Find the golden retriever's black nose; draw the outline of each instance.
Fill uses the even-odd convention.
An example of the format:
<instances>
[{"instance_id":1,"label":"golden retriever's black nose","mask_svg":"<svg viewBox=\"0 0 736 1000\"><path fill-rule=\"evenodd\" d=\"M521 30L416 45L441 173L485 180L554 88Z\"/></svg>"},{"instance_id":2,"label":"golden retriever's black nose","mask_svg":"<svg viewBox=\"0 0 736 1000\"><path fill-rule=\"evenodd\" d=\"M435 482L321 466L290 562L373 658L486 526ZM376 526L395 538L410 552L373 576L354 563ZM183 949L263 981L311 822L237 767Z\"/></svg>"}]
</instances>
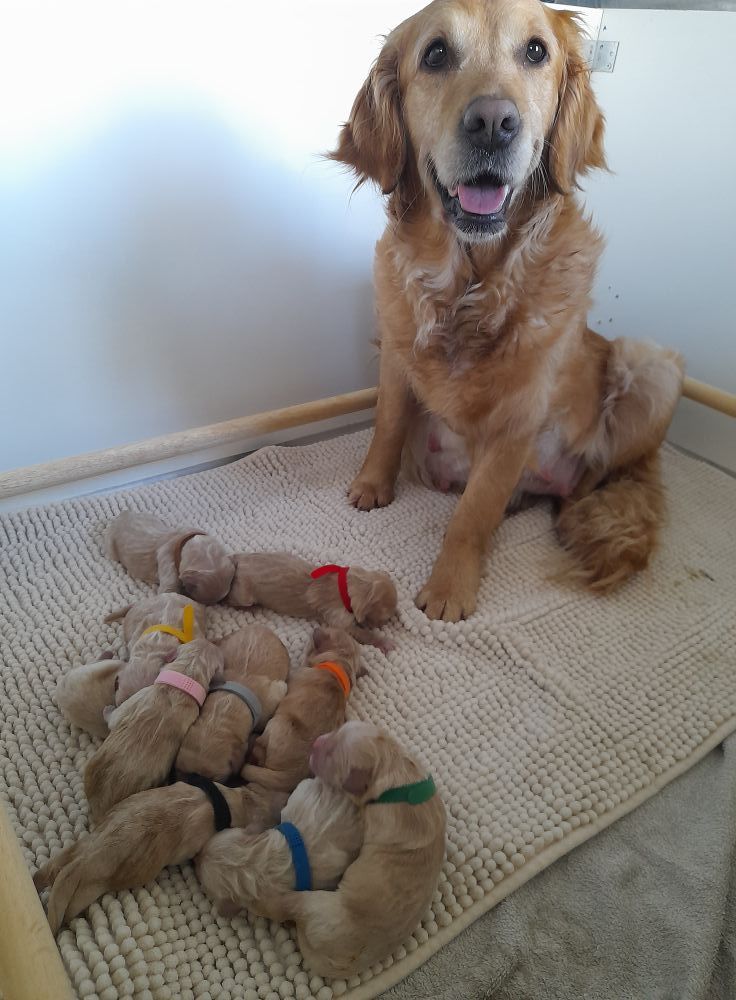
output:
<instances>
[{"instance_id":1,"label":"golden retriever's black nose","mask_svg":"<svg viewBox=\"0 0 736 1000\"><path fill-rule=\"evenodd\" d=\"M474 99L468 106L463 117L463 127L473 145L489 151L499 150L508 146L519 132L521 121L517 106L510 100L482 96Z\"/></svg>"}]
</instances>

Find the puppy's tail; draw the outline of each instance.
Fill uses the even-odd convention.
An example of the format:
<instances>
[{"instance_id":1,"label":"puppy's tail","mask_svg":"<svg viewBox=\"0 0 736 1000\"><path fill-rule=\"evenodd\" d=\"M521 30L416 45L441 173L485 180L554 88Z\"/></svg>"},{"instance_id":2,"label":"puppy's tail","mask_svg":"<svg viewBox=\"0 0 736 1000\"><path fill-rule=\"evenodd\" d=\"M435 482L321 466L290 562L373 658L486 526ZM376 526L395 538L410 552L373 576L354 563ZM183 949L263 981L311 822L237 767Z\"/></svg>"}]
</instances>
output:
<instances>
[{"instance_id":1,"label":"puppy's tail","mask_svg":"<svg viewBox=\"0 0 736 1000\"><path fill-rule=\"evenodd\" d=\"M109 613L102 621L107 624L123 619L134 605L129 604L126 606L115 610Z\"/></svg>"},{"instance_id":2,"label":"puppy's tail","mask_svg":"<svg viewBox=\"0 0 736 1000\"><path fill-rule=\"evenodd\" d=\"M563 501L555 527L561 544L571 558L568 566L555 575L556 580L584 585L600 593L610 592L622 584L635 573L646 568L657 545L659 529L664 516L665 506L658 452L654 451L612 474L596 489L581 498Z\"/></svg>"}]
</instances>

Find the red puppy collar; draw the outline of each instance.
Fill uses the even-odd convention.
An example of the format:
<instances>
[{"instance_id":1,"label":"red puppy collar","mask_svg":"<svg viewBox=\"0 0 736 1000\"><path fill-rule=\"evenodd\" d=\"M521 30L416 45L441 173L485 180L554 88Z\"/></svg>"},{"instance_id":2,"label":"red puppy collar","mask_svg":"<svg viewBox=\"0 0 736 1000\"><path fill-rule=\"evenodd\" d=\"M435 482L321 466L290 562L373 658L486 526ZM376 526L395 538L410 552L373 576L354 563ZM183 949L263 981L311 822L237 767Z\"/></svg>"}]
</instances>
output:
<instances>
[{"instance_id":1,"label":"red puppy collar","mask_svg":"<svg viewBox=\"0 0 736 1000\"><path fill-rule=\"evenodd\" d=\"M327 564L313 570L310 575L312 579L318 579L329 574L337 574L339 593L344 606L351 615L353 610L349 594L347 580L347 574L350 567L331 564Z\"/></svg>"}]
</instances>

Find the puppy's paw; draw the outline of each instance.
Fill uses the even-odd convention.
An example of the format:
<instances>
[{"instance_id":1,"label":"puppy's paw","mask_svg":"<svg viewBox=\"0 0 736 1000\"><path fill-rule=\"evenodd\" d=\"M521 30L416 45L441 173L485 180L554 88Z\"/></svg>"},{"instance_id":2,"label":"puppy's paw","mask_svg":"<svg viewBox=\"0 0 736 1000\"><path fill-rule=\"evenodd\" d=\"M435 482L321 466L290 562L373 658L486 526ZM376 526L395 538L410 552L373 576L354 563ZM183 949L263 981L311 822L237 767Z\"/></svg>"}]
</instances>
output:
<instances>
[{"instance_id":1,"label":"puppy's paw","mask_svg":"<svg viewBox=\"0 0 736 1000\"><path fill-rule=\"evenodd\" d=\"M228 899L221 899L216 901L216 907L219 915L226 919L231 919L238 915L243 908L240 904Z\"/></svg>"},{"instance_id":2,"label":"puppy's paw","mask_svg":"<svg viewBox=\"0 0 736 1000\"><path fill-rule=\"evenodd\" d=\"M374 481L368 477L358 476L351 485L348 492L348 498L350 503L359 510L368 510L389 505L394 500L394 484L389 481Z\"/></svg>"},{"instance_id":3,"label":"puppy's paw","mask_svg":"<svg viewBox=\"0 0 736 1000\"><path fill-rule=\"evenodd\" d=\"M457 622L470 616L476 609L477 586L457 579L457 577L435 572L416 598L416 606L426 614L429 619Z\"/></svg>"},{"instance_id":4,"label":"puppy's paw","mask_svg":"<svg viewBox=\"0 0 736 1000\"><path fill-rule=\"evenodd\" d=\"M384 638L379 638L374 644L376 649L378 649L383 655L387 655L396 649L396 645L389 640Z\"/></svg>"},{"instance_id":5,"label":"puppy's paw","mask_svg":"<svg viewBox=\"0 0 736 1000\"><path fill-rule=\"evenodd\" d=\"M265 725L265 721L272 717L288 690L286 681L272 681L269 685L262 703L262 710L263 716L262 725Z\"/></svg>"},{"instance_id":6,"label":"puppy's paw","mask_svg":"<svg viewBox=\"0 0 736 1000\"><path fill-rule=\"evenodd\" d=\"M369 640L366 640L365 645L369 645L375 648L384 655L386 655L396 649L395 645L390 640L379 634L375 633ZM366 673L363 667L358 673L359 677Z\"/></svg>"},{"instance_id":7,"label":"puppy's paw","mask_svg":"<svg viewBox=\"0 0 736 1000\"><path fill-rule=\"evenodd\" d=\"M33 877L34 886L39 893L45 889L52 886L57 872L56 866L50 861L36 871Z\"/></svg>"}]
</instances>

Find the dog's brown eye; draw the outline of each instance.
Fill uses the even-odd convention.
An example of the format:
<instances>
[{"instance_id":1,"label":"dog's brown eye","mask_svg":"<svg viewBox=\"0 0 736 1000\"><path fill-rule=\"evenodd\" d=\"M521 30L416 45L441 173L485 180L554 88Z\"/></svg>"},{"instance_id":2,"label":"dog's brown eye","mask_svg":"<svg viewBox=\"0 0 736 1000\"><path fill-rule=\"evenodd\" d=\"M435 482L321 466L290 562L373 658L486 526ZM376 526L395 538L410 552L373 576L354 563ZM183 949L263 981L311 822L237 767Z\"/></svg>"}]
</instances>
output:
<instances>
[{"instance_id":1,"label":"dog's brown eye","mask_svg":"<svg viewBox=\"0 0 736 1000\"><path fill-rule=\"evenodd\" d=\"M432 69L436 69L441 67L446 63L448 55L448 50L445 42L440 39L435 39L428 47L425 52L423 59L424 65Z\"/></svg>"},{"instance_id":2,"label":"dog's brown eye","mask_svg":"<svg viewBox=\"0 0 736 1000\"><path fill-rule=\"evenodd\" d=\"M528 61L534 64L542 63L547 54L547 50L543 43L537 39L531 39L528 43L526 51L526 57Z\"/></svg>"}]
</instances>

